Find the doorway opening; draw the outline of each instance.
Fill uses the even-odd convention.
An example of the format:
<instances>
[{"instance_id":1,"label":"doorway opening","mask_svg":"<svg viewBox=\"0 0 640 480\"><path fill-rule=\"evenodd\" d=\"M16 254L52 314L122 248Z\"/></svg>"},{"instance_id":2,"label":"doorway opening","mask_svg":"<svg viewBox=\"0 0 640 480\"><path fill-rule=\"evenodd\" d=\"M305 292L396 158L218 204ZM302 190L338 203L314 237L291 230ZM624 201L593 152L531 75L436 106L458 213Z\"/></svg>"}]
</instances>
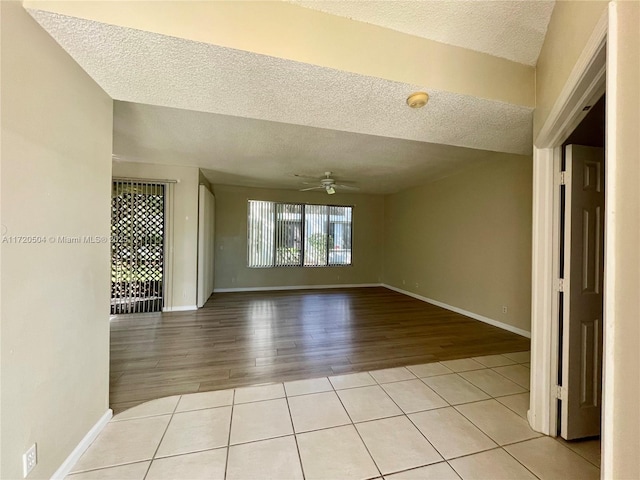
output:
<instances>
[{"instance_id":1,"label":"doorway opening","mask_svg":"<svg viewBox=\"0 0 640 480\"><path fill-rule=\"evenodd\" d=\"M122 180L115 179L112 185L111 226L111 315L118 314L161 312L164 304L164 287L165 227L166 193L164 184L132 180Z\"/></svg>"},{"instance_id":2,"label":"doorway opening","mask_svg":"<svg viewBox=\"0 0 640 480\"><path fill-rule=\"evenodd\" d=\"M559 282L556 303L558 342L557 379L558 390L557 409L557 434L567 440L572 440L599 436L601 428L602 394L603 311L605 204L605 95L589 108L587 115L562 144L557 207L559 252L556 259Z\"/></svg>"}]
</instances>

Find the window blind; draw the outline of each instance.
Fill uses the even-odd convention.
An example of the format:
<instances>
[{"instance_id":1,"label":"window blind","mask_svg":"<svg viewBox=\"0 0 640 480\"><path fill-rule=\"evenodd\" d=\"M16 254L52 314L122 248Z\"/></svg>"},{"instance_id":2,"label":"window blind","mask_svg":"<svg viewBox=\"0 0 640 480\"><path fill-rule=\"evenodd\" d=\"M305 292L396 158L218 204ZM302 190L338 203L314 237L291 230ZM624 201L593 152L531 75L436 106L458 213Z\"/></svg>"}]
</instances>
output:
<instances>
[{"instance_id":1,"label":"window blind","mask_svg":"<svg viewBox=\"0 0 640 480\"><path fill-rule=\"evenodd\" d=\"M264 201L248 200L248 266L258 268L289 266L319 267L328 266L351 265L352 233L352 206L339 206L277 203Z\"/></svg>"}]
</instances>

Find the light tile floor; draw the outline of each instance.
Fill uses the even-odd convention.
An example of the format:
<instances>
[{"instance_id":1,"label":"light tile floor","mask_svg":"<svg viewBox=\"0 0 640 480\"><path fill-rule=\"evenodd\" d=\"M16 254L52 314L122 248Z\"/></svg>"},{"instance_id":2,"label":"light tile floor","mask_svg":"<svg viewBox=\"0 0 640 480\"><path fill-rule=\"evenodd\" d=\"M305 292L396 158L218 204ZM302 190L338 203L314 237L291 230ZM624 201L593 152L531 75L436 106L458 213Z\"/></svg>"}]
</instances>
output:
<instances>
[{"instance_id":1,"label":"light tile floor","mask_svg":"<svg viewBox=\"0 0 640 480\"><path fill-rule=\"evenodd\" d=\"M569 442L541 436L529 428L526 418L529 401L529 352L510 353L338 376L162 398L137 406L114 417L74 467L69 480L96 479L142 480L171 479L279 479L405 479L599 479L599 441Z\"/></svg>"}]
</instances>

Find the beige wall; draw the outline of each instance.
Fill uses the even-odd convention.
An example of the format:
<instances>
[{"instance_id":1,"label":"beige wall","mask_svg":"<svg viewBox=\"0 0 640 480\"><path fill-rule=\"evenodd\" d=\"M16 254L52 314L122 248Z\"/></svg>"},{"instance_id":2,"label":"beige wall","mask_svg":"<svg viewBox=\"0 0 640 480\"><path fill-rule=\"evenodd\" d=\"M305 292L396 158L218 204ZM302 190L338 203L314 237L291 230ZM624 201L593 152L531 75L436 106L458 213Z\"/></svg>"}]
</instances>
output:
<instances>
[{"instance_id":1,"label":"beige wall","mask_svg":"<svg viewBox=\"0 0 640 480\"><path fill-rule=\"evenodd\" d=\"M203 173L199 168L198 173L199 179L199 183L200 185L204 185L208 190L212 192L213 190L211 183L206 177Z\"/></svg>"},{"instance_id":2,"label":"beige wall","mask_svg":"<svg viewBox=\"0 0 640 480\"><path fill-rule=\"evenodd\" d=\"M1 478L22 478L21 455L35 442L38 447L38 465L28 478L49 478L108 408L109 356L109 244L55 244L48 237L89 235L109 237L110 231L110 193L112 128L112 101L86 74L30 17L17 2L1 1L1 93L2 97L1 164L1 222L8 235L42 235L47 241L36 245L2 243L1 298Z\"/></svg>"},{"instance_id":3,"label":"beige wall","mask_svg":"<svg viewBox=\"0 0 640 480\"><path fill-rule=\"evenodd\" d=\"M607 196L607 247L605 309L605 334L604 443L603 478L628 479L640 479L640 356L639 352L640 338L640 232L640 123L640 4L636 2L618 2L611 11L609 46L615 45L617 54L609 53L609 65L607 89L608 119L611 133L606 141L609 158L615 157L616 163L608 169Z\"/></svg>"},{"instance_id":4,"label":"beige wall","mask_svg":"<svg viewBox=\"0 0 640 480\"><path fill-rule=\"evenodd\" d=\"M556 2L536 68L536 108L534 112L534 131L533 136L534 142L547 118L598 21L607 8L608 2L603 0L583 1L565 1Z\"/></svg>"},{"instance_id":5,"label":"beige wall","mask_svg":"<svg viewBox=\"0 0 640 480\"><path fill-rule=\"evenodd\" d=\"M197 292L197 252L198 230L198 199L199 169L195 167L170 166L141 163L113 161L113 176L154 180L174 180L178 181L173 186L173 202L169 197L167 207L173 220L173 229L169 228L168 236L173 236L173 251L166 260L165 266L172 274L172 287L165 300L165 308L173 309L195 308Z\"/></svg>"},{"instance_id":6,"label":"beige wall","mask_svg":"<svg viewBox=\"0 0 640 480\"><path fill-rule=\"evenodd\" d=\"M531 228L532 162L531 157L512 155L493 160L450 177L386 197L385 202L384 282L389 285L487 317L530 332L531 248ZM508 313L502 314L502 305L508 306Z\"/></svg>"},{"instance_id":7,"label":"beige wall","mask_svg":"<svg viewBox=\"0 0 640 480\"><path fill-rule=\"evenodd\" d=\"M267 287L284 286L350 284L377 283L381 279L383 246L382 242L384 201L382 196L355 194L335 194L330 197L325 193L300 192L289 190L274 190L214 185L216 204L215 237L216 241L215 288ZM260 269L247 267L247 203L249 199L270 201L344 205L353 205L353 265L342 267L314 268L287 267Z\"/></svg>"}]
</instances>

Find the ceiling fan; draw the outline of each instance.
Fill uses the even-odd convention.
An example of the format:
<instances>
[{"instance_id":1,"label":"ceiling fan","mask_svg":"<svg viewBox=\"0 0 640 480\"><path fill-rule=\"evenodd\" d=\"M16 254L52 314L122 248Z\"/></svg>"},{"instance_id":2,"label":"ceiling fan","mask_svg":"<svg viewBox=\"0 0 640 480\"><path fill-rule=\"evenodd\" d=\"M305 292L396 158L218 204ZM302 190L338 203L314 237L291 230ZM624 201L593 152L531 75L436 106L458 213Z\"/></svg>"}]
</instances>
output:
<instances>
[{"instance_id":1,"label":"ceiling fan","mask_svg":"<svg viewBox=\"0 0 640 480\"><path fill-rule=\"evenodd\" d=\"M336 183L335 179L331 178L332 172L328 171L324 173L325 177L319 179L319 184L315 186L301 189L299 191L325 190L327 194L331 195L336 193L336 189L341 190L359 190L358 187ZM313 183L307 182L303 182L303 184L308 185L313 185ZM295 176L301 177L301 175L297 175Z\"/></svg>"}]
</instances>

